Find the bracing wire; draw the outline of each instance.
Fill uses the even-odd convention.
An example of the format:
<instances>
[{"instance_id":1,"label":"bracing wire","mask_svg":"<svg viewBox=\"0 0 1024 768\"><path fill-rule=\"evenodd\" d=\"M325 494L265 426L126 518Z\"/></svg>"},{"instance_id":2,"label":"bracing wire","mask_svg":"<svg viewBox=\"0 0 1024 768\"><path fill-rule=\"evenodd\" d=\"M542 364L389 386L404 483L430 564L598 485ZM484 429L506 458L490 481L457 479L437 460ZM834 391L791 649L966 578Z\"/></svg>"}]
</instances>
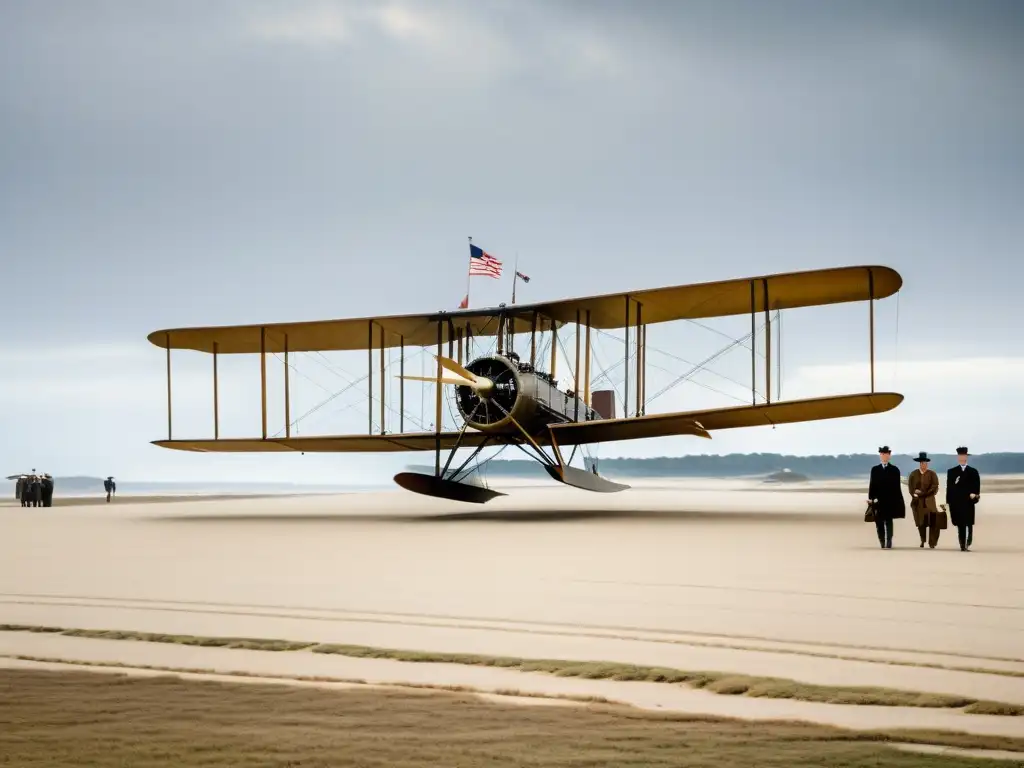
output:
<instances>
[{"instance_id":1,"label":"bracing wire","mask_svg":"<svg viewBox=\"0 0 1024 768\"><path fill-rule=\"evenodd\" d=\"M747 339L751 339L754 335L753 333L748 333L742 337L734 340L728 345L714 354L710 356L684 374L681 375L660 390L648 400L649 404L679 384L689 379L711 362L717 359L737 346L745 343ZM765 329L765 324L762 324L758 331Z\"/></svg>"},{"instance_id":2,"label":"bracing wire","mask_svg":"<svg viewBox=\"0 0 1024 768\"><path fill-rule=\"evenodd\" d=\"M289 368L296 373L328 393L329 397L293 420L290 426L297 428L300 423L319 411L335 399L368 379L368 373L348 382L346 386L334 392L313 379L300 372L293 362L289 361ZM414 414L406 410L404 415L420 429L425 429L423 422L423 398L421 389L421 417L418 421ZM332 411L331 415L342 413L362 404L362 402L355 402ZM385 402L385 410L393 415L399 415L399 410ZM332 369L330 365L316 361L337 375L346 378ZM370 422L379 430L382 426L373 418ZM280 436L284 430L277 431L274 437ZM424 353L420 351L421 361L425 360ZM281 359L276 353L272 353L276 359ZM393 358L390 365L393 372ZM393 400L393 384L391 390ZM408 361L408 355L404 358Z\"/></svg>"},{"instance_id":3,"label":"bracing wire","mask_svg":"<svg viewBox=\"0 0 1024 768\"><path fill-rule=\"evenodd\" d=\"M700 366L692 361L649 344L645 344L645 352L654 352L683 363L690 366ZM744 389L745 391L749 389L749 383L740 382L711 369L705 369L701 372L707 373ZM623 339L617 337L604 331L598 331L599 334L622 343ZM657 366L648 361L644 364L653 366L671 375L673 372ZM614 370L625 362L620 358L608 371ZM736 399L734 396L728 394L714 389L708 386L702 385L711 390ZM734 341L733 337L723 334L732 341ZM756 353L760 357L764 359L763 353ZM745 342L749 334L740 341ZM738 399L742 402L746 402L746 399ZM756 394L762 394L760 393L755 390Z\"/></svg>"},{"instance_id":4,"label":"bracing wire","mask_svg":"<svg viewBox=\"0 0 1024 768\"><path fill-rule=\"evenodd\" d=\"M898 383L899 353L899 328L900 306L900 292L898 291L896 295L897 298L896 303L895 337L894 370L894 388Z\"/></svg>"}]
</instances>

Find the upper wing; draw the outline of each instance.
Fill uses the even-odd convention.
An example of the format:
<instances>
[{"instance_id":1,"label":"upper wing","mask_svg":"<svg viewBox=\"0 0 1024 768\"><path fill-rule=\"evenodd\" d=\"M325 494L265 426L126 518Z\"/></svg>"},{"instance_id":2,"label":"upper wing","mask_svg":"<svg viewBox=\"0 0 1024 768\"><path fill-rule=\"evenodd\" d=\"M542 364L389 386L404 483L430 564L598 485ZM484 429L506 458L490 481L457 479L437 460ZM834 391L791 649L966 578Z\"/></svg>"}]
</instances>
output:
<instances>
[{"instance_id":1,"label":"upper wing","mask_svg":"<svg viewBox=\"0 0 1024 768\"><path fill-rule=\"evenodd\" d=\"M569 445L617 441L679 435L695 435L707 437L715 430L811 421L879 413L891 410L903 401L903 395L895 393L865 393L858 394L789 401L778 403L651 415L636 417L553 425L550 431L560 445Z\"/></svg>"},{"instance_id":2,"label":"upper wing","mask_svg":"<svg viewBox=\"0 0 1024 768\"><path fill-rule=\"evenodd\" d=\"M647 323L737 315L769 309L784 309L887 298L902 287L902 277L889 267L868 265L806 271L609 294L533 304L518 304L510 307L320 321L169 329L152 332L147 339L157 347L226 354L293 351L363 350L369 348L445 344L467 330L475 337L495 336L498 331L498 313L503 313L521 331L528 330L536 317L538 331L588 318L593 328L613 329L626 327L626 303L630 304L629 324L637 322L636 305L642 306L641 321Z\"/></svg>"},{"instance_id":3,"label":"upper wing","mask_svg":"<svg viewBox=\"0 0 1024 768\"><path fill-rule=\"evenodd\" d=\"M467 447L479 447L487 438L482 433L466 431L459 443L459 432L443 432L438 436L431 432L399 434L370 435L309 436L285 438L200 439L194 440L159 440L152 443L160 447L199 452L346 452L354 453L420 451L435 450L439 436L441 450L452 449L457 444Z\"/></svg>"},{"instance_id":4,"label":"upper wing","mask_svg":"<svg viewBox=\"0 0 1024 768\"><path fill-rule=\"evenodd\" d=\"M535 305L530 308L564 323L576 322L577 313L589 312L591 327L606 329L623 328L626 324L626 300L642 306L641 321L646 324L689 319L731 316L776 309L785 309L887 298L902 288L902 277L893 269L882 266L866 265L795 272L603 295ZM636 305L630 308L630 324L637 323Z\"/></svg>"}]
</instances>

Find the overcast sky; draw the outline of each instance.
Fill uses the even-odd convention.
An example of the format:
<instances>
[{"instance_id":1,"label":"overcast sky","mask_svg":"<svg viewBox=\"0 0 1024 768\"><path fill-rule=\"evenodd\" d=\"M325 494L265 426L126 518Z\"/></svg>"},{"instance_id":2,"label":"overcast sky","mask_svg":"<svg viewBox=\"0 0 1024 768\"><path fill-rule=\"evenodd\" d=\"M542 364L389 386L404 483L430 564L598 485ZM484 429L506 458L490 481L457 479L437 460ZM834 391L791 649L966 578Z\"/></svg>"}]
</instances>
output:
<instances>
[{"instance_id":1,"label":"overcast sky","mask_svg":"<svg viewBox=\"0 0 1024 768\"><path fill-rule=\"evenodd\" d=\"M905 393L906 403L886 416L718 434L712 442L678 438L600 446L599 456L774 451L799 454L869 452L885 441L899 451L948 452L964 442L976 453L1020 449L1017 405L1024 369L1020 338L1024 227L1024 7L1008 2L531 2L267 2L260 0L183 0L161 4L91 0L0 3L0 242L5 300L0 306L0 463L9 472L30 469L139 478L387 479L403 463L431 457L190 455L149 446L167 433L164 356L145 336L163 327L317 319L455 308L466 290L467 237L532 277L519 300L544 299L846 264L883 263L902 271L905 290L878 306L878 387ZM783 398L867 389L867 307L856 305L795 312L782 318ZM749 359L740 348L654 402L649 411L737 404L749 379ZM210 358L182 353L175 360L175 437L212 437ZM222 433L259 435L258 360L226 361L221 384ZM363 356L328 363L298 356L292 417L310 409L366 370ZM299 424L299 434L365 430L365 396L358 386ZM651 346L696 363L729 340L685 322L676 329L651 328ZM472 306L508 301L511 282L476 278ZM648 359L680 375L688 365L651 351ZM745 322L711 321L723 334L742 336ZM598 352L610 363L623 349L605 338ZM650 374L648 395L673 379L661 370ZM419 419L419 390L408 390L406 410ZM275 404L271 433L283 425Z\"/></svg>"}]
</instances>

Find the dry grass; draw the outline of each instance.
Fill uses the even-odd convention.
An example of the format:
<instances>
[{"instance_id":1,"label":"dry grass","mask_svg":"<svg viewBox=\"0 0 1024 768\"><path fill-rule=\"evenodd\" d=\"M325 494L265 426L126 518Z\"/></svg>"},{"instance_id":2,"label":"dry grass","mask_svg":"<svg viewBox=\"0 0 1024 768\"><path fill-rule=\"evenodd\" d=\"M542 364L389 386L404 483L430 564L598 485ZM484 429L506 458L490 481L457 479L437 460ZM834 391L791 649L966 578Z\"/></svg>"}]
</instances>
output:
<instances>
[{"instance_id":1,"label":"dry grass","mask_svg":"<svg viewBox=\"0 0 1024 768\"><path fill-rule=\"evenodd\" d=\"M988 701L978 701L966 707L965 712L973 714L981 714L1005 716L1024 716L1024 706L1015 705L998 702Z\"/></svg>"},{"instance_id":2,"label":"dry grass","mask_svg":"<svg viewBox=\"0 0 1024 768\"><path fill-rule=\"evenodd\" d=\"M206 647L217 647L278 652L302 650L310 648L317 644L309 642L301 642L273 639L196 636L114 630L69 629L61 633L67 636L97 639L126 640Z\"/></svg>"},{"instance_id":3,"label":"dry grass","mask_svg":"<svg viewBox=\"0 0 1024 768\"><path fill-rule=\"evenodd\" d=\"M885 746L884 741L949 744L962 747L1021 749L1020 740L958 736L935 741L930 734L858 734L824 727L789 723L753 723L700 717L656 715L617 707L558 708L503 705L463 694L368 690L333 691L275 685L243 684L87 673L5 670L0 675L0 754L7 765L131 767L182 766L325 766L352 765L403 768L422 765L567 767L602 765L699 768L725 766L867 768L871 766L965 768L980 765L975 759L902 753Z\"/></svg>"},{"instance_id":4,"label":"dry grass","mask_svg":"<svg viewBox=\"0 0 1024 768\"><path fill-rule=\"evenodd\" d=\"M687 671L669 668L600 661L586 662L553 659L549 660L486 655L416 651L341 644L322 644L274 639L194 636L114 630L65 629L52 627L0 624L0 631L19 631L63 634L67 636L98 639L164 643L208 647L238 648L276 652L310 651L314 653L421 663L441 663L493 667L596 680L635 681L685 685L723 695L739 695L760 698L786 699L842 705L862 705L962 709L967 713L1024 716L1024 707L1002 702L979 701L970 697L916 692L876 687L825 686L784 679L705 671Z\"/></svg>"},{"instance_id":5,"label":"dry grass","mask_svg":"<svg viewBox=\"0 0 1024 768\"><path fill-rule=\"evenodd\" d=\"M610 662L582 662L559 660L527 660L522 658L455 653L443 653L397 650L351 645L324 644L311 647L313 653L335 653L351 657L390 659L411 662L446 663L514 669L525 672L541 672L563 677L682 684L724 695L743 695L762 698L789 699L833 704L949 708L960 708L975 704L977 700L967 697L911 692L883 688L822 686L778 678L770 678L715 672L693 672L664 667L653 667Z\"/></svg>"},{"instance_id":6,"label":"dry grass","mask_svg":"<svg viewBox=\"0 0 1024 768\"><path fill-rule=\"evenodd\" d=\"M179 667L129 663L83 660L16 654L0 657L47 664L61 664L77 667L93 667L105 669L117 669L155 671L179 674L193 674L226 677L255 678L272 681L367 685L378 687L390 687L453 691L544 699L552 699L580 703L626 704L595 695L541 693L511 689L485 690L471 686L407 682L399 685L372 684L362 678L347 678L319 675L298 675L261 673L232 670L219 670L211 668Z\"/></svg>"}]
</instances>

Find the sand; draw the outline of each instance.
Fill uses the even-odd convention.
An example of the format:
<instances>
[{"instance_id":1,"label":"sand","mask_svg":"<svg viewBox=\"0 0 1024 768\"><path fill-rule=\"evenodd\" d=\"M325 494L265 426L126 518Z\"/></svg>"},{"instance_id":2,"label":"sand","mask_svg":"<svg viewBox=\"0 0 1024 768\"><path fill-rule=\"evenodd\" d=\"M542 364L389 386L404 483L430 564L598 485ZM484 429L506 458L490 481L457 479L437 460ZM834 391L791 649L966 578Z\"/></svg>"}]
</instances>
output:
<instances>
[{"instance_id":1,"label":"sand","mask_svg":"<svg viewBox=\"0 0 1024 768\"><path fill-rule=\"evenodd\" d=\"M995 673L1024 671L1024 495L1010 492L988 495L979 511L973 552L960 553L954 528L944 532L937 550L921 549L911 520L897 521L893 551L879 550L872 525L862 523L863 501L859 492L813 492L735 481L635 482L633 491L604 495L512 482L511 495L480 507L428 499L399 491L335 496L213 499L44 509L0 508L0 623L277 638L545 658L614 661L775 676L822 684L872 685L1024 703L1024 679ZM875 709L729 697L651 684L534 677L544 686L658 689L659 705L755 718L791 716L843 725L868 723ZM952 712L886 709L888 721L1021 735L1024 718L998 718ZM79 658L98 641L3 633L0 651ZM390 683L408 674L471 675L505 688L489 675L518 672L332 658L309 663L339 665L387 663ZM113 641L102 660L160 663L171 647ZM224 650L208 658L238 667L245 652ZM306 664L285 653L274 665ZM982 671L930 670L919 663Z\"/></svg>"}]
</instances>

